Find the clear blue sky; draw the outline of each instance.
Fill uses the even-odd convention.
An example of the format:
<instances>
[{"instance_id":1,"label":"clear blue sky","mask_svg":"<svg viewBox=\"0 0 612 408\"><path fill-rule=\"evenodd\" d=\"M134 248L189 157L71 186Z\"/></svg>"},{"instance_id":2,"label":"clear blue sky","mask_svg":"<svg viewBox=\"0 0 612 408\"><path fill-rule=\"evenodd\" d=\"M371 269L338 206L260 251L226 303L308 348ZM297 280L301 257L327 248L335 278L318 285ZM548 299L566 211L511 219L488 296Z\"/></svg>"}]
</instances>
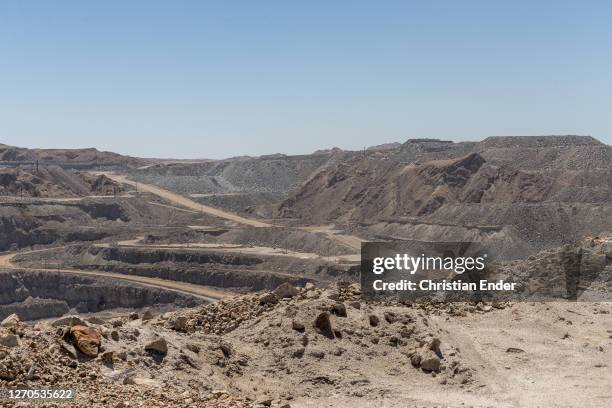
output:
<instances>
[{"instance_id":1,"label":"clear blue sky","mask_svg":"<svg viewBox=\"0 0 612 408\"><path fill-rule=\"evenodd\" d=\"M248 1L86 1L1 0L0 5L0 142L29 147L92 147L145 157L218 158L241 154L304 153L334 146L354 148L419 137L432 137L456 140L478 140L489 135L526 134L589 134L610 144L612 140L612 2L606 1Z\"/></svg>"}]
</instances>

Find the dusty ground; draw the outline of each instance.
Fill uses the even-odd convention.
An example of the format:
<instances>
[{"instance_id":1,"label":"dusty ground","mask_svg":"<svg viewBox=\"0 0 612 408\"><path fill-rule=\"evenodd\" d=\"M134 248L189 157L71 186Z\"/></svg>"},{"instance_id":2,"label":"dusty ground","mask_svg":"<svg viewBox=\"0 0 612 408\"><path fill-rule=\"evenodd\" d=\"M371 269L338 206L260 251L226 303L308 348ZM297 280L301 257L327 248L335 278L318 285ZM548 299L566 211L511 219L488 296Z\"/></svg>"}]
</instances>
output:
<instances>
[{"instance_id":1,"label":"dusty ground","mask_svg":"<svg viewBox=\"0 0 612 408\"><path fill-rule=\"evenodd\" d=\"M14 332L18 345L9 347L0 346L0 364L4 369L0 382L4 388L20 384L73 385L79 390L76 406L137 406L146 399L148 406L191 406L378 407L492 406L499 407L601 407L610 405L612 398L609 381L612 376L611 303L581 303L513 304L496 306L456 304L452 307L414 306L360 302L354 288L325 291L310 287L285 300L270 300L270 295L236 297L219 303L152 316L131 314L109 319L89 318L85 323L101 334L102 347L96 359L85 358L79 351L76 360L66 352L57 328L51 327L52 321L1 328L1 342ZM321 313L330 315L331 335L313 326ZM146 351L147 344L161 336L167 345L167 351L160 353ZM434 366L425 366L425 360L434 360ZM422 362L415 364L414 355L419 355ZM46 351L41 354L32 354L38 348ZM373 326L371 315L379 319ZM220 399L230 401L223 406Z\"/></svg>"},{"instance_id":2,"label":"dusty ground","mask_svg":"<svg viewBox=\"0 0 612 408\"><path fill-rule=\"evenodd\" d=\"M496 312L492 315L484 314L469 314L466 318L445 320L443 316L432 318L444 326L450 337L450 341L470 356L471 366L478 370L480 377L487 388L495 392L495 406L554 406L574 407L581 406L602 407L612 404L612 392L609 387L612 376L612 330L612 303L542 303L528 304L520 303L507 310ZM507 353L508 348L517 348L524 351L516 353Z\"/></svg>"}]
</instances>

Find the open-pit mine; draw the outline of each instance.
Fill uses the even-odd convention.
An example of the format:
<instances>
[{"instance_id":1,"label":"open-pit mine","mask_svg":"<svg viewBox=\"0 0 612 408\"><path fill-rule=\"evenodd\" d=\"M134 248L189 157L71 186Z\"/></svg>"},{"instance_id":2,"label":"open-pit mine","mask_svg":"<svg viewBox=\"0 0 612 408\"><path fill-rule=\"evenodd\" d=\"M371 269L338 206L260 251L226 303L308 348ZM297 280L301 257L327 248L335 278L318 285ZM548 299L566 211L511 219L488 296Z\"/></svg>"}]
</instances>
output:
<instances>
[{"instance_id":1,"label":"open-pit mine","mask_svg":"<svg viewBox=\"0 0 612 408\"><path fill-rule=\"evenodd\" d=\"M47 406L106 407L347 407L524 406L603 407L612 405L612 148L591 137L575 136L493 137L477 142L456 143L423 138L354 152L337 149L296 156L278 155L197 161L143 159L90 149L28 149L0 144L0 389L71 389L75 394L71 401L46 401ZM563 289L555 301L406 302L392 299L367 300L360 295L361 247L364 242L402 242L409 246L440 241L484 243L495 256L495 277L513 276L521 290ZM583 273L569 294L567 281L575 269ZM0 406L19 406L20 402L0 399Z\"/></svg>"}]
</instances>

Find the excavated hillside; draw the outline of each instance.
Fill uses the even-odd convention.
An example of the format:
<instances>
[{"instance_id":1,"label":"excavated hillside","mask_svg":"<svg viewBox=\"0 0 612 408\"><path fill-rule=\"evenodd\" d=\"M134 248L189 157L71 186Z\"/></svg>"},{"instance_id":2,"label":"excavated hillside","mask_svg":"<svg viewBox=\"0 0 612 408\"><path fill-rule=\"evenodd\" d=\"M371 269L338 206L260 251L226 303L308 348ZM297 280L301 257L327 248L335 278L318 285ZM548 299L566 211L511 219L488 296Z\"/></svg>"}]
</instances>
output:
<instances>
[{"instance_id":1,"label":"excavated hillside","mask_svg":"<svg viewBox=\"0 0 612 408\"><path fill-rule=\"evenodd\" d=\"M39 197L75 197L93 195L112 195L124 192L124 187L103 175L93 175L88 173L65 170L58 166L39 166L37 171L35 164L32 168L10 167L0 168L0 196Z\"/></svg>"},{"instance_id":2,"label":"excavated hillside","mask_svg":"<svg viewBox=\"0 0 612 408\"><path fill-rule=\"evenodd\" d=\"M302 218L313 222L360 223L410 223L406 230L422 224L431 226L425 235L437 236L436 227L500 227L507 236L514 235L531 244L560 244L573 237L608 230L612 225L612 148L589 137L568 136L535 138L512 137L489 138L479 143L455 143L432 140L410 140L398 148L354 155L336 164L320 170L277 207L276 216ZM396 238L403 235L395 229Z\"/></svg>"},{"instance_id":3,"label":"excavated hillside","mask_svg":"<svg viewBox=\"0 0 612 408\"><path fill-rule=\"evenodd\" d=\"M174 308L179 307L194 306L205 301L182 293L100 277L72 275L59 272L41 271L36 272L14 271L10 273L0 272L0 320L16 312L23 320L34 320L60 316L72 311L83 313L98 312L103 310L121 308L140 308L158 305L170 305Z\"/></svg>"},{"instance_id":4,"label":"excavated hillside","mask_svg":"<svg viewBox=\"0 0 612 408\"><path fill-rule=\"evenodd\" d=\"M144 159L127 156L112 152L100 151L94 148L72 149L31 149L6 145L0 143L0 163L5 163L13 165L26 164L34 164L36 163L48 165L56 165L66 168L81 168L83 169L100 167L109 168L115 168L138 167L150 164L154 161L148 159Z\"/></svg>"},{"instance_id":5,"label":"excavated hillside","mask_svg":"<svg viewBox=\"0 0 612 408\"><path fill-rule=\"evenodd\" d=\"M299 258L288 254L278 253L273 255L254 252L248 252L248 247L239 248L230 246L228 251L223 248L185 247L114 246L105 244L72 244L53 251L27 254L15 257L14 263L22 267L36 268L39 264L59 265L63 268L81 270L104 271L133 276L142 276L209 286L221 289L229 289L235 292L249 292L274 288L284 282L302 285L307 282L329 283L339 279L356 281L358 277L358 266L354 264L337 264L328 262L325 258Z\"/></svg>"},{"instance_id":6,"label":"excavated hillside","mask_svg":"<svg viewBox=\"0 0 612 408\"><path fill-rule=\"evenodd\" d=\"M219 219L174 208L158 201L154 196L141 195L137 196L74 199L58 198L22 200L0 201L0 251L13 250L30 246L56 244L78 241L92 241L109 237L115 239L127 239L144 232L153 232L168 225L180 225L185 226L195 222L205 225L215 225L222 222Z\"/></svg>"},{"instance_id":7,"label":"excavated hillside","mask_svg":"<svg viewBox=\"0 0 612 408\"><path fill-rule=\"evenodd\" d=\"M193 229L187 230L165 231L162 235L148 234L143 241L148 244L206 244L235 245L251 247L258 246L262 247L275 248L282 251L290 250L299 252L303 254L317 254L322 256L337 255L347 255L355 252L354 248L349 247L321 232L310 232L295 228L275 227L244 227L225 229L218 229L210 231Z\"/></svg>"},{"instance_id":8,"label":"excavated hillside","mask_svg":"<svg viewBox=\"0 0 612 408\"><path fill-rule=\"evenodd\" d=\"M315 171L345 156L346 152L339 151L332 153L325 153L297 156L276 155L257 157L235 158L225 160L186 164L181 163L161 164L131 171L130 178L141 182L154 184L173 191L186 194L225 193L261 193L274 194L277 199L282 196L305 180Z\"/></svg>"}]
</instances>

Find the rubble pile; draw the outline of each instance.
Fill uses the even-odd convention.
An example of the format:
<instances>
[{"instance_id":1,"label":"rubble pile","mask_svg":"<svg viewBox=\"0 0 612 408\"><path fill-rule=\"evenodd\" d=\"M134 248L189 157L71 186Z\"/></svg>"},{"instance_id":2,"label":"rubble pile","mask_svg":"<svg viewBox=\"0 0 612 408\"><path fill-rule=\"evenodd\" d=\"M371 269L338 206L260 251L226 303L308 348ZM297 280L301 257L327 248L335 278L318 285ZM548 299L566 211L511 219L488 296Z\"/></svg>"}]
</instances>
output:
<instances>
[{"instance_id":1,"label":"rubble pile","mask_svg":"<svg viewBox=\"0 0 612 408\"><path fill-rule=\"evenodd\" d=\"M472 382L471 370L461 363L459 350L443 341L443 332L428 320L422 310L399 305L367 304L359 301L359 285L340 284L330 289L320 289L309 283L300 289L285 283L272 292L235 297L217 303L155 315L148 311L109 318L67 316L48 322L24 323L15 314L4 320L0 329L0 387L32 386L59 388L77 388L77 403L90 406L132 406L140 401L150 401L150 406L256 406L290 407L292 399L305 396L316 397L331 389L342 389L351 394L362 392L370 385L369 377L383 374L397 376L428 376L440 384L459 384L467 386ZM338 369L349 365L355 373L347 375Z\"/></svg>"}]
</instances>

